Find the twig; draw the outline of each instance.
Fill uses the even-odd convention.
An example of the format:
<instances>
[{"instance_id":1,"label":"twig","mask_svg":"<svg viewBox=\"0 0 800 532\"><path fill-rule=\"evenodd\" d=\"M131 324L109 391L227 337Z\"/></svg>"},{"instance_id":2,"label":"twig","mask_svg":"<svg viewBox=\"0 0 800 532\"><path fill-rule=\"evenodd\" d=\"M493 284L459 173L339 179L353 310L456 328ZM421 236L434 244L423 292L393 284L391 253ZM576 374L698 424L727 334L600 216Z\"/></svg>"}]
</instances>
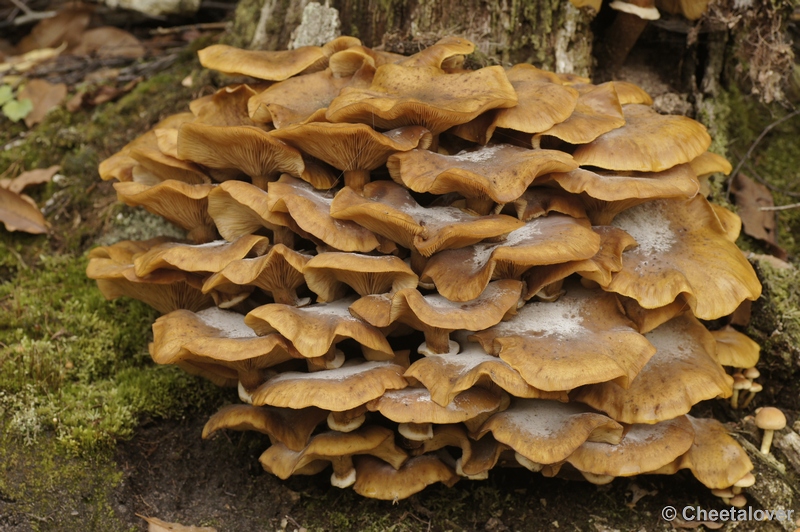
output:
<instances>
[{"instance_id":1,"label":"twig","mask_svg":"<svg viewBox=\"0 0 800 532\"><path fill-rule=\"evenodd\" d=\"M745 165L750 175L758 181L769 189L776 192L792 197L800 197L800 192L790 191L772 184L768 182L756 172L755 168L748 162Z\"/></svg>"},{"instance_id":2,"label":"twig","mask_svg":"<svg viewBox=\"0 0 800 532\"><path fill-rule=\"evenodd\" d=\"M734 170L731 174L727 184L726 199L730 201L730 182L739 172L741 168L751 155L755 148L764 137L774 128L786 121L800 114L800 108L768 125L760 134L751 145L743 157L739 162Z\"/></svg>"},{"instance_id":3,"label":"twig","mask_svg":"<svg viewBox=\"0 0 800 532\"><path fill-rule=\"evenodd\" d=\"M180 33L184 31L192 30L192 29L201 31L206 30L224 30L227 26L227 22L214 22L210 23L200 23L180 26L168 27L167 28L161 27L149 31L150 35L167 35L176 33Z\"/></svg>"},{"instance_id":4,"label":"twig","mask_svg":"<svg viewBox=\"0 0 800 532\"><path fill-rule=\"evenodd\" d=\"M780 205L782 206L760 207L759 210L762 211L779 211L788 210L796 208L800 208L800 203L793 203L795 204Z\"/></svg>"}]
</instances>

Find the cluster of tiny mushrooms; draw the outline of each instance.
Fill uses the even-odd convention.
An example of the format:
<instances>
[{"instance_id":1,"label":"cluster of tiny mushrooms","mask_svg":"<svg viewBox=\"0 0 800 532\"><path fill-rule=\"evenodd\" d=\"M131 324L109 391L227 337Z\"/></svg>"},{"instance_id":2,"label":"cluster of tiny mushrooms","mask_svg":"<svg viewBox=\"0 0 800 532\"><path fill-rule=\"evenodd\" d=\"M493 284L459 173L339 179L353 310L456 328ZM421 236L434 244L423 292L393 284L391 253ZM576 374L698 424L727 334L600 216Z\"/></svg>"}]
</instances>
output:
<instances>
[{"instance_id":1,"label":"cluster of tiny mushrooms","mask_svg":"<svg viewBox=\"0 0 800 532\"><path fill-rule=\"evenodd\" d=\"M238 387L242 403L224 407L206 422L204 438L221 429L260 431L272 441L259 459L265 469L283 479L296 474L315 474L332 465L332 484L371 498L402 500L436 481L451 485L461 478L485 479L493 466L521 466L542 474L581 477L598 484L642 473L671 474L685 468L710 489L738 491L754 481L750 459L719 421L687 415L696 402L734 395L734 379L723 367L754 368L759 346L732 328L709 332L701 322L729 315L745 300L756 300L762 289L752 268L735 244L741 222L735 214L707 201L702 191L710 174L730 171L730 163L707 150L711 139L702 125L686 117L658 115L647 92L625 81L594 85L586 78L543 71L529 64L463 69L474 43L451 36L409 57L366 48L355 38L341 37L323 46L275 52L247 51L216 44L198 52L203 66L257 81L228 86L189 103L190 112L172 115L101 163L101 178L112 180L122 203L147 209L186 230L188 240L125 241L91 251L88 272L107 298L130 295L160 310L149 351L158 364L174 364L221 385Z\"/></svg>"}]
</instances>

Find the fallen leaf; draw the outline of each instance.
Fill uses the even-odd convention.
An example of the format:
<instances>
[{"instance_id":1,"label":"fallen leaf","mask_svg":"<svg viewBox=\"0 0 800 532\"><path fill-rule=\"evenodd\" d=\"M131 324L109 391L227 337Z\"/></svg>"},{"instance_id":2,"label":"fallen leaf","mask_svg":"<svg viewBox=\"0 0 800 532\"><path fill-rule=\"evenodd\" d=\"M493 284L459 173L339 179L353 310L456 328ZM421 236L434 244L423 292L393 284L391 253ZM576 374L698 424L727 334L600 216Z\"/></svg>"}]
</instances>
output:
<instances>
[{"instance_id":1,"label":"fallen leaf","mask_svg":"<svg viewBox=\"0 0 800 532\"><path fill-rule=\"evenodd\" d=\"M7 72L13 69L17 72L25 72L33 67L56 57L62 53L66 48L66 42L57 48L48 48L36 49L18 56L7 57L3 63L0 63L0 73ZM7 76L3 78L7 81Z\"/></svg>"},{"instance_id":2,"label":"fallen leaf","mask_svg":"<svg viewBox=\"0 0 800 532\"><path fill-rule=\"evenodd\" d=\"M49 182L61 167L58 164L45 169L36 169L24 172L12 180L8 180L8 186L6 186L0 181L0 186L18 194L23 191L26 187L33 185L45 183Z\"/></svg>"},{"instance_id":3,"label":"fallen leaf","mask_svg":"<svg viewBox=\"0 0 800 532\"><path fill-rule=\"evenodd\" d=\"M103 26L86 31L81 38L80 42L71 52L76 55L93 55L102 58L118 57L122 58L137 59L145 56L145 48L135 36L128 32L112 26Z\"/></svg>"},{"instance_id":4,"label":"fallen leaf","mask_svg":"<svg viewBox=\"0 0 800 532\"><path fill-rule=\"evenodd\" d=\"M48 233L48 226L47 222L42 214L29 197L17 194L5 189L0 188L0 220L9 232L20 231L36 234Z\"/></svg>"},{"instance_id":5,"label":"fallen leaf","mask_svg":"<svg viewBox=\"0 0 800 532\"><path fill-rule=\"evenodd\" d=\"M0 88L0 106L10 101L14 98L12 86L8 85L2 85Z\"/></svg>"},{"instance_id":6,"label":"fallen leaf","mask_svg":"<svg viewBox=\"0 0 800 532\"><path fill-rule=\"evenodd\" d=\"M79 43L82 33L89 25L94 7L80 2L69 3L53 17L42 20L35 25L29 34L21 40L17 47L20 52L24 53L44 48L58 47L64 43L69 47L73 47Z\"/></svg>"},{"instance_id":7,"label":"fallen leaf","mask_svg":"<svg viewBox=\"0 0 800 532\"><path fill-rule=\"evenodd\" d=\"M743 230L746 234L763 242L772 254L784 261L787 257L787 252L778 245L776 216L774 211L762 211L761 207L774 207L774 202L770 190L765 186L754 181L746 175L740 172L734 178L731 184L731 189L738 209L738 213L742 220Z\"/></svg>"},{"instance_id":8,"label":"fallen leaf","mask_svg":"<svg viewBox=\"0 0 800 532\"><path fill-rule=\"evenodd\" d=\"M16 122L24 118L32 112L33 108L33 104L30 99L24 98L25 99L18 100L14 99L7 102L2 106L2 111L5 116L12 121Z\"/></svg>"},{"instance_id":9,"label":"fallen leaf","mask_svg":"<svg viewBox=\"0 0 800 532\"><path fill-rule=\"evenodd\" d=\"M152 517L146 517L139 514L136 515L149 523L148 532L217 532L216 528L208 527L185 526L177 523L171 523Z\"/></svg>"},{"instance_id":10,"label":"fallen leaf","mask_svg":"<svg viewBox=\"0 0 800 532\"><path fill-rule=\"evenodd\" d=\"M25 118L26 125L30 127L42 121L47 113L52 109L57 106L66 98L67 92L67 87L65 83L52 84L42 79L31 79L19 93L18 97L21 99L26 98L30 99L33 105L33 109Z\"/></svg>"}]
</instances>

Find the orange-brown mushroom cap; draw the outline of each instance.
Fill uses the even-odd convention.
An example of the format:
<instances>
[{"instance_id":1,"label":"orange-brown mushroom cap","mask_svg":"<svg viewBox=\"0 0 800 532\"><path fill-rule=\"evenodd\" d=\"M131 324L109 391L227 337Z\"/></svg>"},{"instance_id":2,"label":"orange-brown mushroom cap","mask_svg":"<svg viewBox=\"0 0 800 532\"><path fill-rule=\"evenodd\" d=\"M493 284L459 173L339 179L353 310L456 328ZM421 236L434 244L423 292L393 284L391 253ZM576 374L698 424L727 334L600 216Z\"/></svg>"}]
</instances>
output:
<instances>
[{"instance_id":1,"label":"orange-brown mushroom cap","mask_svg":"<svg viewBox=\"0 0 800 532\"><path fill-rule=\"evenodd\" d=\"M622 314L614 295L584 288L576 284L569 284L566 293L555 302L528 302L512 318L484 331L475 333L469 339L479 342L487 352L497 355L517 371L531 386L548 391L570 390L585 384L613 381L627 388L655 352L653 345L635 329L634 324Z\"/></svg>"},{"instance_id":2,"label":"orange-brown mushroom cap","mask_svg":"<svg viewBox=\"0 0 800 532\"><path fill-rule=\"evenodd\" d=\"M596 86L588 85L580 87L581 93L577 100L573 113L565 120L540 133L534 137L534 144L538 146L538 139L545 136L552 136L571 144L586 144L593 141L602 135L621 127L626 123L613 81Z\"/></svg>"},{"instance_id":3,"label":"orange-brown mushroom cap","mask_svg":"<svg viewBox=\"0 0 800 532\"><path fill-rule=\"evenodd\" d=\"M336 300L344 295L344 285L350 286L361 296L373 294L392 293L405 288L416 288L419 278L404 261L394 256L373 256L348 253L329 252L320 254L310 259L302 271L308 287L317 294L319 302L327 302Z\"/></svg>"},{"instance_id":4,"label":"orange-brown mushroom cap","mask_svg":"<svg viewBox=\"0 0 800 532\"><path fill-rule=\"evenodd\" d=\"M353 488L359 495L376 499L395 501L407 498L428 486L437 482L441 482L449 486L454 485L460 478L453 470L434 455L424 455L411 458L401 467L396 469L389 464L379 459L369 456L359 456L354 459L357 474L357 478Z\"/></svg>"},{"instance_id":5,"label":"orange-brown mushroom cap","mask_svg":"<svg viewBox=\"0 0 800 532\"><path fill-rule=\"evenodd\" d=\"M320 423L329 415L326 411L313 407L302 409L287 409L265 406L257 406L236 404L225 406L209 418L203 429L202 438L207 439L217 431L223 429L228 429L240 431L251 430L267 434L273 442L280 442L290 449L298 451L304 448L316 427Z\"/></svg>"},{"instance_id":6,"label":"orange-brown mushroom cap","mask_svg":"<svg viewBox=\"0 0 800 532\"><path fill-rule=\"evenodd\" d=\"M436 135L454 125L467 122L488 109L511 107L517 104L517 97L502 68L494 67L454 74L447 74L437 67L413 67L387 64L377 68L370 89L346 88L331 103L325 116L332 122L355 122L369 124L374 127L389 129L410 125L422 125Z\"/></svg>"},{"instance_id":7,"label":"orange-brown mushroom cap","mask_svg":"<svg viewBox=\"0 0 800 532\"><path fill-rule=\"evenodd\" d=\"M644 105L631 104L623 106L625 125L602 135L590 143L578 147L572 155L581 166L595 166L603 169L654 172L663 171L676 165L689 162L707 150L712 140L703 125L684 116L660 115L652 109Z\"/></svg>"},{"instance_id":8,"label":"orange-brown mushroom cap","mask_svg":"<svg viewBox=\"0 0 800 532\"><path fill-rule=\"evenodd\" d=\"M736 330L732 326L727 326L722 329L711 332L716 341L716 355L721 365L738 368L750 368L755 367L758 362L760 354L760 345L744 334Z\"/></svg>"},{"instance_id":9,"label":"orange-brown mushroom cap","mask_svg":"<svg viewBox=\"0 0 800 532\"><path fill-rule=\"evenodd\" d=\"M305 46L293 50L277 51L246 50L222 44L215 44L198 51L198 56L202 66L228 74L250 76L258 79L278 81L286 79L303 72L311 72L325 68L327 64L327 57L322 47L314 46Z\"/></svg>"},{"instance_id":10,"label":"orange-brown mushroom cap","mask_svg":"<svg viewBox=\"0 0 800 532\"><path fill-rule=\"evenodd\" d=\"M297 409L315 406L330 411L340 412L360 406L382 395L388 390L401 389L407 386L407 382L402 376L404 369L400 366L388 362L372 361L363 361L355 363L347 363L340 368L323 370L311 373L285 372L268 380L253 393L253 405L270 405Z\"/></svg>"},{"instance_id":11,"label":"orange-brown mushroom cap","mask_svg":"<svg viewBox=\"0 0 800 532\"><path fill-rule=\"evenodd\" d=\"M620 424L602 414L595 413L576 403L566 403L537 399L516 399L510 408L502 412L493 414L480 429L479 435L491 431L496 440L509 446L525 458L537 464L553 464L564 460L586 441L603 442L616 445L621 440L623 428Z\"/></svg>"},{"instance_id":12,"label":"orange-brown mushroom cap","mask_svg":"<svg viewBox=\"0 0 800 532\"><path fill-rule=\"evenodd\" d=\"M269 242L266 237L253 235L245 235L232 242L222 240L198 245L190 245L172 242L160 244L139 255L134 258L135 271L138 276L143 277L161 268L179 270L189 272L218 272L231 262L250 256L262 255L269 248Z\"/></svg>"},{"instance_id":13,"label":"orange-brown mushroom cap","mask_svg":"<svg viewBox=\"0 0 800 532\"><path fill-rule=\"evenodd\" d=\"M612 382L589 385L575 391L571 398L603 411L616 420L627 423L655 423L688 413L692 406L698 402L719 396L728 397L732 392L732 380L716 359L714 338L697 319L687 313L660 326L645 336L657 350L626 390Z\"/></svg>"},{"instance_id":14,"label":"orange-brown mushroom cap","mask_svg":"<svg viewBox=\"0 0 800 532\"><path fill-rule=\"evenodd\" d=\"M518 199L538 176L553 172L566 172L578 167L569 154L553 150L530 150L505 144L494 144L449 156L418 149L393 155L389 158L387 166L393 179L418 192L427 192L439 195L456 191L467 198L489 198L501 205Z\"/></svg>"}]
</instances>

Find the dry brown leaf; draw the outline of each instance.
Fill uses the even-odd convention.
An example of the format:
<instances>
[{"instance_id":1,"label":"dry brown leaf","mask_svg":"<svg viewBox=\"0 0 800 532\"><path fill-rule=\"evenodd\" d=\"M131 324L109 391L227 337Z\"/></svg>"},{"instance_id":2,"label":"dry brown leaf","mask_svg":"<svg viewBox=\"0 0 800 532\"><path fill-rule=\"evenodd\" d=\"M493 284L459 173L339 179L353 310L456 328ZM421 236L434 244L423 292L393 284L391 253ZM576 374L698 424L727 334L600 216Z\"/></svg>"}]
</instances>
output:
<instances>
[{"instance_id":1,"label":"dry brown leaf","mask_svg":"<svg viewBox=\"0 0 800 532\"><path fill-rule=\"evenodd\" d=\"M14 179L4 179L0 180L0 187L7 189L12 192L19 194L28 186L40 184L49 182L61 167L58 164L45 169L36 169L24 172Z\"/></svg>"},{"instance_id":2,"label":"dry brown leaf","mask_svg":"<svg viewBox=\"0 0 800 532\"><path fill-rule=\"evenodd\" d=\"M145 48L135 36L128 32L112 26L103 26L86 31L82 36L80 42L71 52L76 55L92 55L102 58L110 58L115 57L137 59L145 56Z\"/></svg>"},{"instance_id":3,"label":"dry brown leaf","mask_svg":"<svg viewBox=\"0 0 800 532\"><path fill-rule=\"evenodd\" d=\"M64 43L69 47L75 46L80 40L81 35L89 24L94 7L80 2L76 2L67 5L53 17L42 20L36 24L28 35L22 39L18 45L18 51L24 53L48 47L56 48Z\"/></svg>"},{"instance_id":4,"label":"dry brown leaf","mask_svg":"<svg viewBox=\"0 0 800 532\"><path fill-rule=\"evenodd\" d=\"M204 527L186 526L181 524L168 522L152 517L146 517L139 514L136 515L149 523L148 532L217 532L217 529L212 527Z\"/></svg>"},{"instance_id":5,"label":"dry brown leaf","mask_svg":"<svg viewBox=\"0 0 800 532\"><path fill-rule=\"evenodd\" d=\"M31 199L26 196L17 194L0 187L0 220L5 226L8 231L21 231L36 234L48 233L48 224L44 217Z\"/></svg>"},{"instance_id":6,"label":"dry brown leaf","mask_svg":"<svg viewBox=\"0 0 800 532\"><path fill-rule=\"evenodd\" d=\"M738 209L738 213L742 220L744 233L765 243L770 253L783 260L787 259L787 252L778 245L776 216L774 211L762 211L761 207L774 207L774 202L770 190L765 186L754 181L746 175L740 172L734 178L731 184L731 189Z\"/></svg>"},{"instance_id":7,"label":"dry brown leaf","mask_svg":"<svg viewBox=\"0 0 800 532\"><path fill-rule=\"evenodd\" d=\"M66 98L67 92L67 87L64 83L52 84L42 79L31 79L19 93L18 99L29 98L33 104L33 109L25 118L25 123L29 128L42 121L47 113L52 109L57 106Z\"/></svg>"}]
</instances>

